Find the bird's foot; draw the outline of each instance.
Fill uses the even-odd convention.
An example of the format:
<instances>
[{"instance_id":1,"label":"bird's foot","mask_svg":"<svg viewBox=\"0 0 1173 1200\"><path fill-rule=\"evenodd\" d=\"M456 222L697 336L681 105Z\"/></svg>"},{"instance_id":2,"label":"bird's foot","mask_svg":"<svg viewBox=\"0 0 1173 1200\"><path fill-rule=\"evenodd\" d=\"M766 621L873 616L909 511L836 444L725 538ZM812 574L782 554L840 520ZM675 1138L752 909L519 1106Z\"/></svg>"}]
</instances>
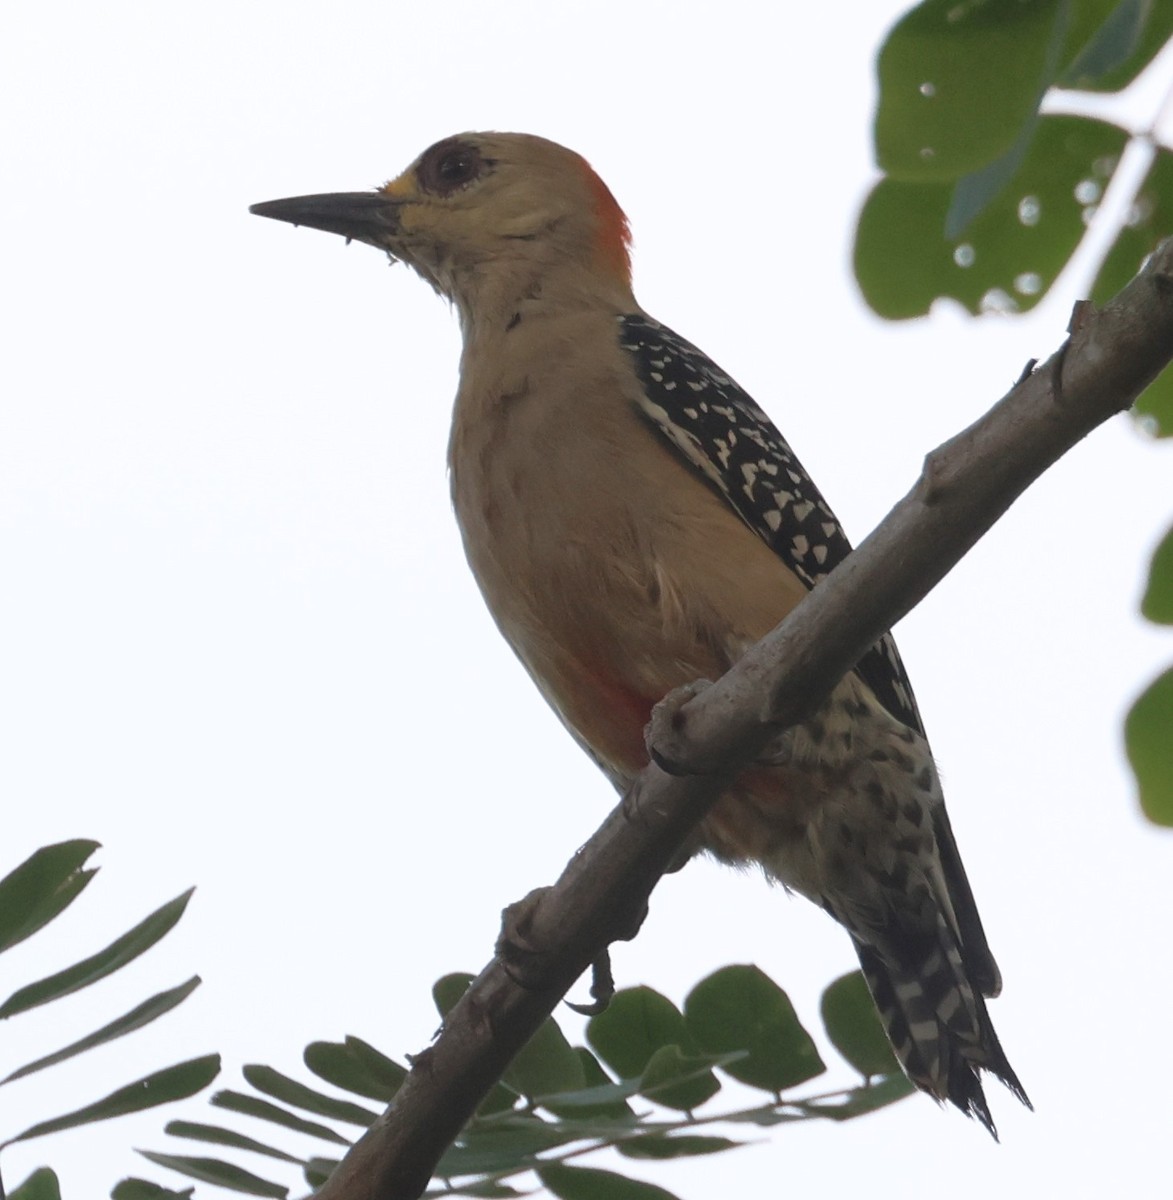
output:
<instances>
[{"instance_id":1,"label":"bird's foot","mask_svg":"<svg viewBox=\"0 0 1173 1200\"><path fill-rule=\"evenodd\" d=\"M532 936L534 915L549 889L544 887L533 890L522 899L507 907L502 914L502 926L495 949L505 971L514 982L527 990L538 991L551 987L550 974L546 967L550 952ZM591 1002L583 1004L567 1003L574 1010L588 1016L596 1015L605 1010L614 994L615 989L608 948L604 946L591 965ZM635 939L648 912L646 904L631 919L620 919L610 936L610 941Z\"/></svg>"},{"instance_id":2,"label":"bird's foot","mask_svg":"<svg viewBox=\"0 0 1173 1200\"><path fill-rule=\"evenodd\" d=\"M506 907L502 913L502 924L495 950L506 972L514 982L528 990L542 990L546 985L543 964L549 952L532 937L534 916L549 887L541 887L533 890L520 900Z\"/></svg>"},{"instance_id":3,"label":"bird's foot","mask_svg":"<svg viewBox=\"0 0 1173 1200\"><path fill-rule=\"evenodd\" d=\"M709 774L707 765L694 761L688 742L686 705L711 685L711 680L699 679L671 691L652 709L651 718L645 730L645 743L652 760L666 773L677 776Z\"/></svg>"}]
</instances>

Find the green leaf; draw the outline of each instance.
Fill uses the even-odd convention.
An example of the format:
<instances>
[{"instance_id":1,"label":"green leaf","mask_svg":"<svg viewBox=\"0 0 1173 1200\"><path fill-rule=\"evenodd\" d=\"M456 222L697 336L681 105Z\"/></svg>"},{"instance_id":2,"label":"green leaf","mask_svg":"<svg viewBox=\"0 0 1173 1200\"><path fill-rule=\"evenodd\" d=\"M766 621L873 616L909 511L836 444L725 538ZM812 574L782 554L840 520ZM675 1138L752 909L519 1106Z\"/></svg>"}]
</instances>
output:
<instances>
[{"instance_id":1,"label":"green leaf","mask_svg":"<svg viewBox=\"0 0 1173 1200\"><path fill-rule=\"evenodd\" d=\"M1135 198L1120 230L1105 258L1091 290L1090 299L1097 305L1104 304L1119 292L1138 272L1147 256L1152 253L1173 228L1173 152L1162 147L1157 152L1137 189Z\"/></svg>"},{"instance_id":2,"label":"green leaf","mask_svg":"<svg viewBox=\"0 0 1173 1200\"><path fill-rule=\"evenodd\" d=\"M821 1016L831 1042L847 1062L865 1077L888 1075L900 1071L863 976L859 971L853 971L837 979L824 990L821 1002Z\"/></svg>"},{"instance_id":3,"label":"green leaf","mask_svg":"<svg viewBox=\"0 0 1173 1200\"><path fill-rule=\"evenodd\" d=\"M539 1169L537 1173L544 1187L560 1200L678 1200L673 1194L658 1186L600 1169L575 1167L558 1164Z\"/></svg>"},{"instance_id":4,"label":"green leaf","mask_svg":"<svg viewBox=\"0 0 1173 1200\"><path fill-rule=\"evenodd\" d=\"M586 1082L583 1066L579 1058L554 1020L548 1017L532 1037L513 1059L502 1075L503 1083L528 1098L583 1088Z\"/></svg>"},{"instance_id":5,"label":"green leaf","mask_svg":"<svg viewBox=\"0 0 1173 1200\"><path fill-rule=\"evenodd\" d=\"M82 865L99 846L94 840L79 839L42 847L0 881L0 953L36 932L62 912L88 884L96 870L81 871Z\"/></svg>"},{"instance_id":6,"label":"green leaf","mask_svg":"<svg viewBox=\"0 0 1173 1200\"><path fill-rule=\"evenodd\" d=\"M802 1115L790 1109L779 1110L772 1106L764 1106L749 1110L743 1110L729 1115L722 1119L731 1123L744 1123L751 1124L766 1128L785 1123L791 1123L805 1119Z\"/></svg>"},{"instance_id":7,"label":"green leaf","mask_svg":"<svg viewBox=\"0 0 1173 1200\"><path fill-rule=\"evenodd\" d=\"M470 973L456 972L444 976L433 985L433 1000L441 1017L446 1017L451 1010L463 996L474 978Z\"/></svg>"},{"instance_id":8,"label":"green leaf","mask_svg":"<svg viewBox=\"0 0 1173 1200\"><path fill-rule=\"evenodd\" d=\"M639 1080L632 1080L620 1085L612 1081L591 1051L584 1047L574 1047L582 1068L585 1086L574 1090L537 1097L537 1104L558 1116L567 1115L586 1117L597 1116L620 1120L631 1116L632 1110L626 1102L627 1097L639 1091Z\"/></svg>"},{"instance_id":9,"label":"green leaf","mask_svg":"<svg viewBox=\"0 0 1173 1200\"><path fill-rule=\"evenodd\" d=\"M572 1118L580 1115L590 1117L593 1109L599 1109L598 1115L621 1121L631 1116L630 1106L623 1103L623 1111L618 1111L618 1105L630 1097L639 1093L643 1085L642 1077L624 1081L588 1087L574 1091L537 1098L537 1103L557 1115Z\"/></svg>"},{"instance_id":10,"label":"green leaf","mask_svg":"<svg viewBox=\"0 0 1173 1200\"><path fill-rule=\"evenodd\" d=\"M867 199L858 224L855 251L855 272L867 303L882 317L901 319L925 314L938 297L952 297L974 313L990 309L1025 311L1036 304L1066 264L1085 233L1085 218L1108 184L1129 136L1117 126L1081 117L1042 116L1028 154L1011 181L959 238L947 239L944 232L953 192L951 184L881 180Z\"/></svg>"},{"instance_id":11,"label":"green leaf","mask_svg":"<svg viewBox=\"0 0 1173 1200\"><path fill-rule=\"evenodd\" d=\"M1115 92L1131 83L1156 56L1173 35L1173 7L1163 0L1075 0L1073 6L1074 18L1068 41L1068 50L1072 57L1070 65L1064 68L1057 82L1059 86L1099 92Z\"/></svg>"},{"instance_id":12,"label":"green leaf","mask_svg":"<svg viewBox=\"0 0 1173 1200\"><path fill-rule=\"evenodd\" d=\"M1091 301L1100 306L1114 296L1134 277L1146 258L1173 229L1173 152L1160 148L1139 187L1124 223L1106 256L1091 290ZM1166 368L1138 399L1133 410L1157 437L1173 437L1173 368Z\"/></svg>"},{"instance_id":13,"label":"green leaf","mask_svg":"<svg viewBox=\"0 0 1173 1200\"><path fill-rule=\"evenodd\" d=\"M533 1163L540 1152L580 1139L582 1135L574 1129L565 1129L554 1123L529 1118L524 1120L516 1119L504 1127L492 1127L466 1131L444 1154L435 1168L435 1175L447 1179L455 1177L524 1169Z\"/></svg>"},{"instance_id":14,"label":"green leaf","mask_svg":"<svg viewBox=\"0 0 1173 1200\"><path fill-rule=\"evenodd\" d=\"M465 1196L481 1198L485 1200L505 1200L525 1194L503 1183L491 1182L467 1183L442 1194L446 1196Z\"/></svg>"},{"instance_id":15,"label":"green leaf","mask_svg":"<svg viewBox=\"0 0 1173 1200\"><path fill-rule=\"evenodd\" d=\"M248 1083L259 1091L276 1099L313 1113L368 1128L377 1118L377 1114L358 1105L323 1094L298 1082L268 1066L257 1064L248 1064L241 1070Z\"/></svg>"},{"instance_id":16,"label":"green leaf","mask_svg":"<svg viewBox=\"0 0 1173 1200\"><path fill-rule=\"evenodd\" d=\"M316 1189L323 1185L339 1164L340 1160L329 1159L318 1157L314 1157L307 1162L304 1169L304 1176L308 1184Z\"/></svg>"},{"instance_id":17,"label":"green leaf","mask_svg":"<svg viewBox=\"0 0 1173 1200\"><path fill-rule=\"evenodd\" d=\"M289 1194L287 1188L257 1176L233 1164L213 1159L166 1154L138 1149L138 1153L151 1162L178 1172L195 1179L248 1195L274 1198L282 1200Z\"/></svg>"},{"instance_id":18,"label":"green leaf","mask_svg":"<svg viewBox=\"0 0 1173 1200\"><path fill-rule=\"evenodd\" d=\"M140 1178L128 1177L117 1183L111 1192L111 1200L190 1200L195 1189L190 1187L180 1191L172 1190Z\"/></svg>"},{"instance_id":19,"label":"green leaf","mask_svg":"<svg viewBox=\"0 0 1173 1200\"><path fill-rule=\"evenodd\" d=\"M688 1054L696 1049L686 1029L684 1017L674 1004L661 994L645 986L619 990L605 1011L591 1018L587 1028L587 1038L596 1053L619 1077L627 1079L640 1076L653 1054L663 1046L676 1045Z\"/></svg>"},{"instance_id":20,"label":"green leaf","mask_svg":"<svg viewBox=\"0 0 1173 1200\"><path fill-rule=\"evenodd\" d=\"M1155 550L1150 565L1148 583L1141 604L1141 613L1153 623L1173 625L1173 527L1171 527Z\"/></svg>"},{"instance_id":21,"label":"green leaf","mask_svg":"<svg viewBox=\"0 0 1173 1200\"><path fill-rule=\"evenodd\" d=\"M470 973L456 972L443 977L433 985L433 998L441 1017L446 1018L448 1014L464 995L474 978ZM477 1110L478 1115L483 1115L510 1110L515 1106L519 1097L515 1091L501 1083L495 1084Z\"/></svg>"},{"instance_id":22,"label":"green leaf","mask_svg":"<svg viewBox=\"0 0 1173 1200\"><path fill-rule=\"evenodd\" d=\"M1132 411L1148 432L1157 437L1173 437L1173 367L1166 367L1141 395L1135 403Z\"/></svg>"},{"instance_id":23,"label":"green leaf","mask_svg":"<svg viewBox=\"0 0 1173 1200\"><path fill-rule=\"evenodd\" d=\"M480 1117L485 1117L500 1113L508 1112L516 1108L521 1098L518 1093L498 1082L491 1089L477 1110L476 1115Z\"/></svg>"},{"instance_id":24,"label":"green leaf","mask_svg":"<svg viewBox=\"0 0 1173 1200\"><path fill-rule=\"evenodd\" d=\"M196 976L185 983L154 996L127 1013L93 1033L54 1053L36 1060L16 1070L0 1081L0 1086L66 1060L80 1053L125 1035L150 1023L175 1007L190 995L201 982L200 977Z\"/></svg>"},{"instance_id":25,"label":"green leaf","mask_svg":"<svg viewBox=\"0 0 1173 1200\"><path fill-rule=\"evenodd\" d=\"M1058 81L1061 87L1082 88L1121 66L1137 51L1145 26L1146 11L1151 5L1151 0L1095 0L1091 4L1086 1L1077 7L1081 10L1067 42L1070 48L1079 47L1069 64L1064 68Z\"/></svg>"},{"instance_id":26,"label":"green leaf","mask_svg":"<svg viewBox=\"0 0 1173 1200\"><path fill-rule=\"evenodd\" d=\"M617 1144L617 1148L624 1156L639 1159L668 1159L713 1154L747 1144L723 1137L694 1135L675 1136L660 1134L651 1134Z\"/></svg>"},{"instance_id":27,"label":"green leaf","mask_svg":"<svg viewBox=\"0 0 1173 1200\"><path fill-rule=\"evenodd\" d=\"M206 1087L220 1071L220 1056L212 1054L177 1064L147 1076L112 1093L101 1100L70 1113L35 1125L3 1144L7 1145L82 1125L137 1112L191 1096Z\"/></svg>"},{"instance_id":28,"label":"green leaf","mask_svg":"<svg viewBox=\"0 0 1173 1200\"><path fill-rule=\"evenodd\" d=\"M1173 667L1157 678L1136 701L1125 719L1124 728L1126 751L1137 781L1142 810L1151 821L1158 825L1173 826Z\"/></svg>"},{"instance_id":29,"label":"green leaf","mask_svg":"<svg viewBox=\"0 0 1173 1200\"><path fill-rule=\"evenodd\" d=\"M720 1091L721 1084L709 1068L712 1061L709 1057L685 1055L677 1045L661 1046L652 1056L644 1069L640 1093L663 1106L687 1112L691 1112Z\"/></svg>"},{"instance_id":30,"label":"green leaf","mask_svg":"<svg viewBox=\"0 0 1173 1200\"><path fill-rule=\"evenodd\" d=\"M314 1042L305 1048L303 1059L308 1069L323 1080L353 1093L386 1103L390 1102L409 1072L404 1068L359 1039L348 1036L344 1043Z\"/></svg>"},{"instance_id":31,"label":"green leaf","mask_svg":"<svg viewBox=\"0 0 1173 1200\"><path fill-rule=\"evenodd\" d=\"M817 1076L826 1070L813 1041L801 1024L786 993L756 966L740 965L722 968L695 986L685 1001L686 1026L697 1045L710 1052L721 1054L743 1049L747 1056L722 1068L743 1083L777 1093Z\"/></svg>"},{"instance_id":32,"label":"green leaf","mask_svg":"<svg viewBox=\"0 0 1173 1200\"><path fill-rule=\"evenodd\" d=\"M1058 67L1065 31L1066 4L1058 0L1038 0L1026 5L1017 0L987 0L980 4L958 4L956 0L923 0L893 27L878 55L880 99L874 128L878 164L891 177L909 181L953 181L1000 157L1012 147L1022 127L1032 119Z\"/></svg>"},{"instance_id":33,"label":"green leaf","mask_svg":"<svg viewBox=\"0 0 1173 1200\"><path fill-rule=\"evenodd\" d=\"M170 931L182 915L195 889L189 890L161 907L128 932L97 954L63 971L20 989L9 997L0 1008L0 1018L7 1018L85 988L119 970L145 952Z\"/></svg>"},{"instance_id":34,"label":"green leaf","mask_svg":"<svg viewBox=\"0 0 1173 1200\"><path fill-rule=\"evenodd\" d=\"M971 224L1003 190L1022 166L1037 130L1037 118L1032 118L1023 125L1015 142L1003 155L975 171L960 178L954 186L945 220L944 233L947 240L956 242Z\"/></svg>"},{"instance_id":35,"label":"green leaf","mask_svg":"<svg viewBox=\"0 0 1173 1200\"><path fill-rule=\"evenodd\" d=\"M212 1095L210 1105L268 1121L282 1127L335 1144L348 1146L352 1143L330 1128L308 1120L259 1098L229 1090L225 1090Z\"/></svg>"},{"instance_id":36,"label":"green leaf","mask_svg":"<svg viewBox=\"0 0 1173 1200\"><path fill-rule=\"evenodd\" d=\"M842 1103L814 1103L802 1106L810 1115L841 1121L855 1118L888 1106L915 1093L916 1088L902 1073L883 1078L875 1083L852 1090Z\"/></svg>"},{"instance_id":37,"label":"green leaf","mask_svg":"<svg viewBox=\"0 0 1173 1200\"><path fill-rule=\"evenodd\" d=\"M168 1123L163 1131L169 1135L248 1151L302 1166L302 1159L243 1135L227 1128L182 1120L177 1120Z\"/></svg>"},{"instance_id":38,"label":"green leaf","mask_svg":"<svg viewBox=\"0 0 1173 1200\"><path fill-rule=\"evenodd\" d=\"M59 1181L54 1171L45 1166L34 1171L12 1192L8 1193L8 1200L61 1200Z\"/></svg>"}]
</instances>

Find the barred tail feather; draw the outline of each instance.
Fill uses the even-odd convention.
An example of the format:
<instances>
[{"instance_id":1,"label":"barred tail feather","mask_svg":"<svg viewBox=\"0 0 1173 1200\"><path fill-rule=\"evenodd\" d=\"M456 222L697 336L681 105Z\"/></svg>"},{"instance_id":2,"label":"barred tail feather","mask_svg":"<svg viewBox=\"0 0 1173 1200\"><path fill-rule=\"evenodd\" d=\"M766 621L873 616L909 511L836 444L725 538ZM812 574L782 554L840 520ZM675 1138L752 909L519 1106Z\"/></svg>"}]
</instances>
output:
<instances>
[{"instance_id":1,"label":"barred tail feather","mask_svg":"<svg viewBox=\"0 0 1173 1200\"><path fill-rule=\"evenodd\" d=\"M1032 1107L1000 1044L981 993L971 986L956 938L943 919L939 923L937 939L916 956L917 961L894 962L882 956L876 948L853 938L865 978L897 1059L913 1084L941 1102L948 1101L981 1123L997 1140L997 1133L978 1073L984 1069L996 1077L1027 1107Z\"/></svg>"}]
</instances>

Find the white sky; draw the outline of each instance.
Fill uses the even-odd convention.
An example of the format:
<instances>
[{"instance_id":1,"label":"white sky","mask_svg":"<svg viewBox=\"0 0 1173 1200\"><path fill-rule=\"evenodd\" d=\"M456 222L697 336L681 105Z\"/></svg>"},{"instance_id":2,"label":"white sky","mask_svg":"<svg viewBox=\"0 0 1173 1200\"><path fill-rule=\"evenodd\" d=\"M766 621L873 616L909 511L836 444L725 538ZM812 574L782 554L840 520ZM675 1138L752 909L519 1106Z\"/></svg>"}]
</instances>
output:
<instances>
[{"instance_id":1,"label":"white sky","mask_svg":"<svg viewBox=\"0 0 1173 1200\"><path fill-rule=\"evenodd\" d=\"M423 284L366 248L248 216L258 199L378 185L438 137L469 128L524 129L566 142L590 157L633 219L640 301L729 369L774 416L857 540L912 483L924 453L969 422L1060 341L1085 270L1027 320L971 323L946 306L930 320L892 327L867 314L848 274L852 224L869 183L873 53L901 3L805 4L768 19L760 5L274 3L177 6L111 2L100 5L10 4L0 34L1 155L0 558L0 790L6 810L3 870L46 842L86 835L102 841L101 874L68 917L3 959L2 993L95 950L192 882L200 888L180 928L123 976L4 1028L3 1071L76 1037L198 970L206 983L180 1010L143 1033L0 1093L0 1133L95 1098L153 1068L218 1048L233 1087L242 1061L266 1061L296 1075L305 1042L356 1033L398 1056L422 1048L436 1025L429 988L440 974L485 963L505 904L552 878L613 802L609 788L557 725L496 635L466 571L448 505L443 453L459 343L455 319ZM1119 720L1132 696L1173 657L1173 639L1134 616L1148 554L1168 520L1173 446L1152 447L1122 418L1067 456L898 630L944 777L955 827L1007 985L992 1015L1038 1111L1032 1117L994 1085L1001 1148L970 1123L919 1098L848 1126L787 1126L756 1147L711 1159L631 1168L686 1197L867 1192L875 1200L950 1192L952 1196L1143 1194L1167 1176L1172 843L1139 818L1120 747ZM847 940L817 911L749 878L701 862L661 885L641 939L615 953L619 984L650 983L679 1002L692 984L726 962L755 961L786 987L814 1030L821 986L854 964ZM101 1196L128 1172L164 1179L130 1147L206 1152L161 1136L165 1119L213 1117L199 1101L4 1152L7 1182L51 1160L71 1197ZM1163 84L1133 101L1141 124L1157 109Z\"/></svg>"}]
</instances>

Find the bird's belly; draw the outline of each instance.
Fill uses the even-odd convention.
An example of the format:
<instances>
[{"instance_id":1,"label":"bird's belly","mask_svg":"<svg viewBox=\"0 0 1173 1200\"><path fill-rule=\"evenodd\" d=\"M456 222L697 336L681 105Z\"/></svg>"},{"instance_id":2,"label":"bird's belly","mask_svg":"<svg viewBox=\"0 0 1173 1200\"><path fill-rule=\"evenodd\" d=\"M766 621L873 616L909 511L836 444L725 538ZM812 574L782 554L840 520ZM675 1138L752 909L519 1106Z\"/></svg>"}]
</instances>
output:
<instances>
[{"instance_id":1,"label":"bird's belly","mask_svg":"<svg viewBox=\"0 0 1173 1200\"><path fill-rule=\"evenodd\" d=\"M817 771L758 767L743 772L705 818L698 832L698 848L733 866L760 865L770 878L812 899L818 900L821 879L809 836L810 823L826 791L826 784Z\"/></svg>"}]
</instances>

